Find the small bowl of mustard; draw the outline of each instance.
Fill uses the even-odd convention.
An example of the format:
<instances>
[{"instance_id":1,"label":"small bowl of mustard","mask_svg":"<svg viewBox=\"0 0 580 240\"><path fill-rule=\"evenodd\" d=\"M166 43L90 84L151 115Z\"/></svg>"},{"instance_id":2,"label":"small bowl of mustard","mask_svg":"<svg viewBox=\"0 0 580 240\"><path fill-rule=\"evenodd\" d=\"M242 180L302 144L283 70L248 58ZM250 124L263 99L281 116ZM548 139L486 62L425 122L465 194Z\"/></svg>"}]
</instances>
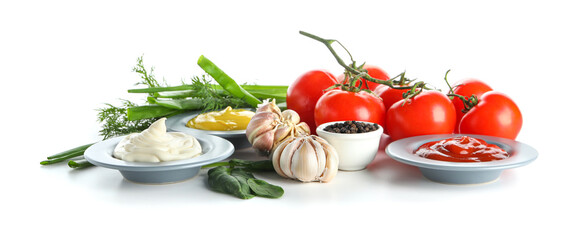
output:
<instances>
[{"instance_id":1,"label":"small bowl of mustard","mask_svg":"<svg viewBox=\"0 0 580 240\"><path fill-rule=\"evenodd\" d=\"M222 110L206 112L199 111L195 111L179 114L168 118L166 122L167 128L170 131L174 131L181 132L193 135L205 134L212 135L224 138L232 143L236 149L242 149L252 147L246 136L246 127L250 120L254 114L254 109L246 108L235 109L228 107Z\"/></svg>"}]
</instances>

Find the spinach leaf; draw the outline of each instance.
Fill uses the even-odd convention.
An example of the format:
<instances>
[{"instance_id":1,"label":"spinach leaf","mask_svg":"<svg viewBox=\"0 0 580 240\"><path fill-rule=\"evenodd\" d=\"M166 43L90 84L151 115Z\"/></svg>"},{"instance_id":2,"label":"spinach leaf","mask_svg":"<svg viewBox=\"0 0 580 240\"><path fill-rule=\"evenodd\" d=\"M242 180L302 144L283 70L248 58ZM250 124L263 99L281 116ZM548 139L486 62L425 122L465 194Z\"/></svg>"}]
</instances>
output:
<instances>
[{"instance_id":1,"label":"spinach leaf","mask_svg":"<svg viewBox=\"0 0 580 240\"><path fill-rule=\"evenodd\" d=\"M246 168L247 170L255 172L265 172L274 171L274 169L273 164L271 160L264 160L260 161L252 161Z\"/></svg>"},{"instance_id":2,"label":"spinach leaf","mask_svg":"<svg viewBox=\"0 0 580 240\"><path fill-rule=\"evenodd\" d=\"M215 191L232 195L242 199L249 199L255 196L270 198L279 198L284 194L284 190L278 186L270 184L262 180L256 179L252 173L247 171L248 166L244 166L236 165L241 168L222 166L220 166L213 168L208 171L208 180L210 188Z\"/></svg>"},{"instance_id":3,"label":"spinach leaf","mask_svg":"<svg viewBox=\"0 0 580 240\"><path fill-rule=\"evenodd\" d=\"M247 179L247 183L254 194L261 197L272 198L279 198L284 194L284 190L280 187L275 185L270 184L265 181L253 178Z\"/></svg>"},{"instance_id":4,"label":"spinach leaf","mask_svg":"<svg viewBox=\"0 0 580 240\"><path fill-rule=\"evenodd\" d=\"M231 165L245 168L245 170L252 172L275 171L271 160L252 161L233 158L229 162Z\"/></svg>"},{"instance_id":5,"label":"spinach leaf","mask_svg":"<svg viewBox=\"0 0 580 240\"><path fill-rule=\"evenodd\" d=\"M227 167L223 166L219 166L208 171L208 180L210 188L215 191L229 194L233 195L242 199L249 199L254 197L255 195L252 194L249 186L247 183L247 178L242 174L238 173L235 169L231 170Z\"/></svg>"},{"instance_id":6,"label":"spinach leaf","mask_svg":"<svg viewBox=\"0 0 580 240\"><path fill-rule=\"evenodd\" d=\"M237 177L242 178L246 180L251 178L255 178L252 173L248 172L243 169L239 168L233 168L231 171L231 175Z\"/></svg>"}]
</instances>

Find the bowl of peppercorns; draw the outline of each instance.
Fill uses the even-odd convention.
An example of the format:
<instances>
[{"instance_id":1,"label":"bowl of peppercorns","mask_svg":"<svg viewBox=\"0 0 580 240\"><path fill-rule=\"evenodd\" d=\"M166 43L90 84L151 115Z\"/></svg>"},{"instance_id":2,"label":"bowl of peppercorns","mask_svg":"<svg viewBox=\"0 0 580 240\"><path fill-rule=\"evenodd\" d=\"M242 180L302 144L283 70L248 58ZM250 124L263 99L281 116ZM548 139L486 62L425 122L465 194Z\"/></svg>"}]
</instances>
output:
<instances>
[{"instance_id":1,"label":"bowl of peppercorns","mask_svg":"<svg viewBox=\"0 0 580 240\"><path fill-rule=\"evenodd\" d=\"M381 126L375 123L360 121L336 121L321 124L316 129L317 135L323 138L331 144L336 149L339 156L339 164L338 169L348 171L364 170L368 164L372 162L378 152L380 140L383 130Z\"/></svg>"}]
</instances>

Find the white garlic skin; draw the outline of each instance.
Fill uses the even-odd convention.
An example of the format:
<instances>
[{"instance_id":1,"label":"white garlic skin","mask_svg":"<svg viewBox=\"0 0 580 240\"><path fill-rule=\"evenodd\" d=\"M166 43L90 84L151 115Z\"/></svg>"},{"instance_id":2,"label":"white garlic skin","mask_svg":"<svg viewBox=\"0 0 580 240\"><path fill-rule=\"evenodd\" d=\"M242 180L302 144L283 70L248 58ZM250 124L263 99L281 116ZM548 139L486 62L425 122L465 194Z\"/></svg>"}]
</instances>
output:
<instances>
[{"instance_id":1,"label":"white garlic skin","mask_svg":"<svg viewBox=\"0 0 580 240\"><path fill-rule=\"evenodd\" d=\"M246 136L251 145L260 152L267 155L280 143L289 137L293 137L301 135L306 135L310 134L310 130L307 124L300 121L299 115L294 110L286 110L282 112L278 106L276 105L274 100L271 102L266 100L261 104L258 107L255 114L250 121L246 129Z\"/></svg>"},{"instance_id":2,"label":"white garlic skin","mask_svg":"<svg viewBox=\"0 0 580 240\"><path fill-rule=\"evenodd\" d=\"M281 176L286 178L295 179L304 182L314 182L312 181L328 182L332 180L336 175L338 171L338 155L335 149L326 140L314 135L304 135L287 139L279 144L273 152L271 156L275 171Z\"/></svg>"}]
</instances>

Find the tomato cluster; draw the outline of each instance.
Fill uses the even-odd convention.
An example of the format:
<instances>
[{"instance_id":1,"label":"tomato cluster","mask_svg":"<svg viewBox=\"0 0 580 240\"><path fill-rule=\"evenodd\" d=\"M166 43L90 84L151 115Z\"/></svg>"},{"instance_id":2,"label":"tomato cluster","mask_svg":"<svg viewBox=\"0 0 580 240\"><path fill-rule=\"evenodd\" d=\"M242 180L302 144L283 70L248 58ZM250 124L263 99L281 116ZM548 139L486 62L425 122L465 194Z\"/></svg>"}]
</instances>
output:
<instances>
[{"instance_id":1,"label":"tomato cluster","mask_svg":"<svg viewBox=\"0 0 580 240\"><path fill-rule=\"evenodd\" d=\"M522 115L514 101L504 94L496 91L482 81L474 79L466 79L455 84L449 94L434 90L424 90L411 98L405 99L402 95L410 89L400 89L364 80L356 81L358 88L371 90L372 94L366 91L354 91L331 87L344 81L344 74L337 77L326 71L314 70L306 73L301 76L289 86L287 97L287 107L296 111L309 126L313 130L319 125L326 122L351 120L372 122L381 125L386 133L393 140L414 136L430 134L447 134L454 133L487 135L513 139L517 137L522 125ZM389 75L383 70L375 66L365 66L364 68L371 77L383 80L389 80Z\"/></svg>"}]
</instances>

